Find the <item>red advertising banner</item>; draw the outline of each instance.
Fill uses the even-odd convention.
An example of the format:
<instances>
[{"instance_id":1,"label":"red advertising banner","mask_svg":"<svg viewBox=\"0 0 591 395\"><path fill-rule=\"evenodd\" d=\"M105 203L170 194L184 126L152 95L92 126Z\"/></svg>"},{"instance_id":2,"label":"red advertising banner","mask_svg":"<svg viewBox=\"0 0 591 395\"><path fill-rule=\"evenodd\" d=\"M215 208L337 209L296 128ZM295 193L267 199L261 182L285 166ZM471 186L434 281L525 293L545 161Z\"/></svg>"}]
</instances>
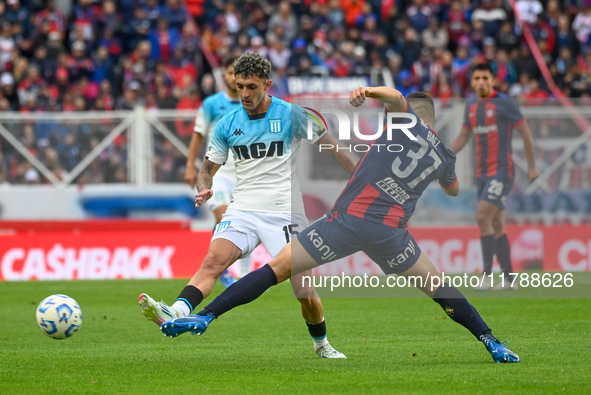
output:
<instances>
[{"instance_id":1,"label":"red advertising banner","mask_svg":"<svg viewBox=\"0 0 591 395\"><path fill-rule=\"evenodd\" d=\"M578 271L591 271L591 226L554 226L550 232L546 230L544 240L544 269L550 271L567 271L571 272Z\"/></svg>"},{"instance_id":2,"label":"red advertising banner","mask_svg":"<svg viewBox=\"0 0 591 395\"><path fill-rule=\"evenodd\" d=\"M479 230L474 226L460 227L420 228L412 228L411 232L421 249L430 259L440 272L453 273L474 273L482 271L482 254ZM511 256L514 270L518 271L529 270L538 270L542 269L545 254L544 247L544 237L546 233L551 232L550 228L526 226L507 226L507 233L511 246Z\"/></svg>"},{"instance_id":3,"label":"red advertising banner","mask_svg":"<svg viewBox=\"0 0 591 395\"><path fill-rule=\"evenodd\" d=\"M587 226L558 225L552 226L524 226L508 225L507 234L511 244L511 255L514 270L518 272L528 270L561 271L591 271L591 227ZM413 227L410 231L423 252L429 257L439 271L452 274L457 273L477 273L482 271L482 255L479 230L476 226L463 226L461 227ZM316 275L340 275L344 273L352 275L379 275L383 273L364 253L358 253L320 267L314 270ZM263 248L259 247L253 254L251 268L257 268L266 263L270 258ZM498 264L495 258L495 264L498 269Z\"/></svg>"},{"instance_id":4,"label":"red advertising banner","mask_svg":"<svg viewBox=\"0 0 591 395\"><path fill-rule=\"evenodd\" d=\"M196 272L207 252L212 232L180 230L152 231L129 230L124 231L84 232L78 233L68 232L16 233L0 235L0 280L14 281L25 280L127 279L166 278L189 278ZM531 226L507 226L507 233L511 243L514 271L533 270L556 271L591 271L591 227L562 225L541 227ZM412 228L411 232L421 249L433 262L440 272L450 273L476 273L482 271L482 259L479 230L475 227ZM359 253L316 269L315 274L320 275L361 274L378 275L382 272L364 253ZM252 254L251 270L262 266L271 259L264 247L260 245ZM235 265L233 269L235 275L239 274Z\"/></svg>"},{"instance_id":5,"label":"red advertising banner","mask_svg":"<svg viewBox=\"0 0 591 395\"><path fill-rule=\"evenodd\" d=\"M0 280L64 280L87 279L133 279L191 277L198 269L208 249L212 232L171 231L157 232L126 231L116 232L54 233L0 235Z\"/></svg>"}]
</instances>

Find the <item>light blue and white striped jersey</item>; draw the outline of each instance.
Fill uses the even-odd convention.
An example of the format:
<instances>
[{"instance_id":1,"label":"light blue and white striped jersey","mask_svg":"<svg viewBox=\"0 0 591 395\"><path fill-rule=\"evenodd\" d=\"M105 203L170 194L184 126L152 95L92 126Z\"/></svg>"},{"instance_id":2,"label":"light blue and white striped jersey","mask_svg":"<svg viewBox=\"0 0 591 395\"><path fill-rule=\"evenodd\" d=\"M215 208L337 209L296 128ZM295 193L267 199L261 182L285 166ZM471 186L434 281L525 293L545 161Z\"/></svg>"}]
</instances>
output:
<instances>
[{"instance_id":1,"label":"light blue and white striped jersey","mask_svg":"<svg viewBox=\"0 0 591 395\"><path fill-rule=\"evenodd\" d=\"M239 99L231 99L224 90L206 98L199 109L196 118L194 131L202 135L206 143L210 140L215 126L222 117L235 109L241 107L241 103ZM216 174L215 178L227 178L232 180L236 179L236 172L234 162L231 158L225 165L220 168Z\"/></svg>"},{"instance_id":2,"label":"light blue and white striped jersey","mask_svg":"<svg viewBox=\"0 0 591 395\"><path fill-rule=\"evenodd\" d=\"M304 213L303 203L292 159L296 159L300 141L307 138L308 116L302 108L271 96L272 102L267 112L250 117L242 107L234 110L225 116L217 123L210 141L206 159L218 164L224 164L228 159L230 150L235 160L237 184L230 207L236 209L250 211L297 213ZM314 138L311 142L315 142L326 132L317 123L311 122Z\"/></svg>"}]
</instances>

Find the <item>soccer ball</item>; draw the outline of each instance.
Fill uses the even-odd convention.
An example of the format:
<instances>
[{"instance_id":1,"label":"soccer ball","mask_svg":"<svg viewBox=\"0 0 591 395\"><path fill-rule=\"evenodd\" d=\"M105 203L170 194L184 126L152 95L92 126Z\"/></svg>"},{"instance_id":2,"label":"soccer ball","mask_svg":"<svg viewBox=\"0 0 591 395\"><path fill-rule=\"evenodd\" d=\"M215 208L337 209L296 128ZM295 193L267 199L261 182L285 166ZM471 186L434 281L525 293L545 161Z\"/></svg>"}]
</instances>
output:
<instances>
[{"instance_id":1,"label":"soccer ball","mask_svg":"<svg viewBox=\"0 0 591 395\"><path fill-rule=\"evenodd\" d=\"M72 298L66 295L56 294L45 298L39 305L36 312L36 316L37 322L41 330L50 337L56 339L63 339L71 337L77 332L81 325L82 321L82 314L78 303Z\"/></svg>"}]
</instances>

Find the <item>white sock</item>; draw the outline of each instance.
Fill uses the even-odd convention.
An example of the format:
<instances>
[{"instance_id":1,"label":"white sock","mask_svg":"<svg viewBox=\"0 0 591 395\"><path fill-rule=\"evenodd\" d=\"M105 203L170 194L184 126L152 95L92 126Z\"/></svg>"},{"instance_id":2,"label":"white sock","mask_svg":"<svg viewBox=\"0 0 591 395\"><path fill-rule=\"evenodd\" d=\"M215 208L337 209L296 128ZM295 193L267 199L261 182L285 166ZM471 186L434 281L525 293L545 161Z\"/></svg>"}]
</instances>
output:
<instances>
[{"instance_id":1,"label":"white sock","mask_svg":"<svg viewBox=\"0 0 591 395\"><path fill-rule=\"evenodd\" d=\"M188 316L191 312L189 308L185 302L181 301L175 301L173 305L171 306L176 313L179 318Z\"/></svg>"},{"instance_id":2,"label":"white sock","mask_svg":"<svg viewBox=\"0 0 591 395\"><path fill-rule=\"evenodd\" d=\"M324 338L320 339L313 339L314 341L314 349L316 350L324 346L329 344L328 340L326 335Z\"/></svg>"}]
</instances>

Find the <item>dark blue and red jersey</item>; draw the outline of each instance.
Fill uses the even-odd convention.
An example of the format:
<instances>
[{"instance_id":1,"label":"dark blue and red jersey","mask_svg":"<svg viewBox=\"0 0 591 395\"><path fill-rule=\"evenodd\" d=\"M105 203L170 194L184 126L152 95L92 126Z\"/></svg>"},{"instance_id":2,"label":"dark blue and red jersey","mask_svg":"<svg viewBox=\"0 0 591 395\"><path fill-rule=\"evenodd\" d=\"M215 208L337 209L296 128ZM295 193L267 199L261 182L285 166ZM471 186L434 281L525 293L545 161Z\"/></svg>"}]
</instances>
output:
<instances>
[{"instance_id":1,"label":"dark blue and red jersey","mask_svg":"<svg viewBox=\"0 0 591 395\"><path fill-rule=\"evenodd\" d=\"M390 141L385 131L372 145L369 150L358 164L349 182L337 200L333 210L361 218L372 222L403 229L413 213L418 199L431 182L438 179L443 188L451 188L457 181L455 170L455 155L443 145L436 132L417 116L413 109L407 105L406 112L416 116L417 122L415 126L408 129L418 140L412 141L402 130L393 130Z\"/></svg>"},{"instance_id":2,"label":"dark blue and red jersey","mask_svg":"<svg viewBox=\"0 0 591 395\"><path fill-rule=\"evenodd\" d=\"M468 101L465 111L463 127L471 128L475 136L477 157L477 178L491 178L512 179L514 171L513 161L511 156L512 150L511 145L512 129L525 121L515 101L507 95L494 91L489 98L483 99L473 98Z\"/></svg>"}]
</instances>

